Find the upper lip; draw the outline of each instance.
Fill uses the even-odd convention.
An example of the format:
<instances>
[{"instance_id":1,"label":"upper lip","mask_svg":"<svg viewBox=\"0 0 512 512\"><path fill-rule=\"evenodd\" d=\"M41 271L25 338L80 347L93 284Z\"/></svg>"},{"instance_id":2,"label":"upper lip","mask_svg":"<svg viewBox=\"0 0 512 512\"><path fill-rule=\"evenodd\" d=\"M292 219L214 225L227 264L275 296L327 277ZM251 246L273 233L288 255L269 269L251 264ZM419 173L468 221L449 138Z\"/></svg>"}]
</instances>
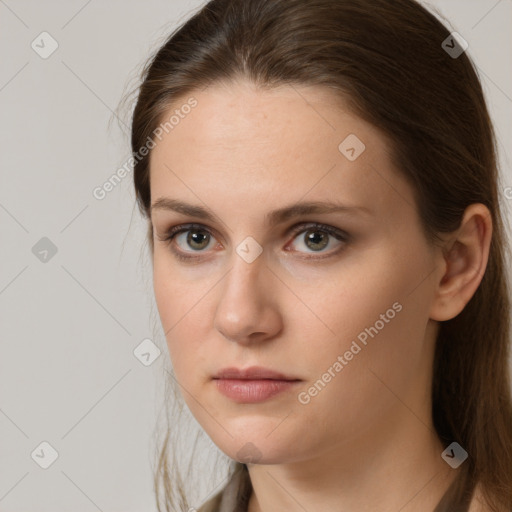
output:
<instances>
[{"instance_id":1,"label":"upper lip","mask_svg":"<svg viewBox=\"0 0 512 512\"><path fill-rule=\"evenodd\" d=\"M243 369L232 367L221 369L213 378L217 379L221 378L226 379L255 380L269 379L278 380L288 380L286 381L301 380L267 368L256 366Z\"/></svg>"}]
</instances>

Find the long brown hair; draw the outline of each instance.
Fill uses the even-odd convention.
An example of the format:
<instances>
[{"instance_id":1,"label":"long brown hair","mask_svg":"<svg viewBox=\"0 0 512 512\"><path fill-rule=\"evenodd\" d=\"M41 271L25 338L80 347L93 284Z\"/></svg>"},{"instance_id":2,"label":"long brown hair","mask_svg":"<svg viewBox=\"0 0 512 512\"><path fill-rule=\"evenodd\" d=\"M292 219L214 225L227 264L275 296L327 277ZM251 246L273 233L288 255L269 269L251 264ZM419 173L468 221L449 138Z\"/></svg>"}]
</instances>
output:
<instances>
[{"instance_id":1,"label":"long brown hair","mask_svg":"<svg viewBox=\"0 0 512 512\"><path fill-rule=\"evenodd\" d=\"M447 445L456 440L469 454L453 486L435 510L453 510L469 500L478 482L492 511L512 508L512 407L509 368L510 298L505 266L509 251L500 207L501 191L497 166L495 137L479 79L471 59L454 38L447 41L460 55L451 54L443 44L450 36L450 30L415 0L211 0L170 35L145 66L132 121L131 146L135 154L152 138L172 106L212 82L247 78L262 88L291 84L324 86L338 93L359 116L382 130L391 140L391 155L396 166L413 187L425 235L430 242L437 243L439 234L457 230L466 207L474 203L483 203L491 212L493 231L487 268L478 288L462 312L450 321L440 322L433 369L432 410L434 425L440 439ZM162 478L166 511L179 509L172 493L179 495L179 506L189 506L182 492L179 478L169 481L166 435L154 481L157 489ZM145 217L150 219L149 155L134 160L134 182L138 206ZM149 221L148 241L153 251L152 227Z\"/></svg>"}]
</instances>

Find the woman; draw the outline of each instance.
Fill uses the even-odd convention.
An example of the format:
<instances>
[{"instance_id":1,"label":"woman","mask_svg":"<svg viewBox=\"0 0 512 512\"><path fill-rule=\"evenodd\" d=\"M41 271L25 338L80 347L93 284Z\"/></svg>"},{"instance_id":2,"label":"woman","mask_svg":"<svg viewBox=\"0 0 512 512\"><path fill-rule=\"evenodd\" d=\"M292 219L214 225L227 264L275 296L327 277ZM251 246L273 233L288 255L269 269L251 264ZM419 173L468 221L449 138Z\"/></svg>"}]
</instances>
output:
<instances>
[{"instance_id":1,"label":"woman","mask_svg":"<svg viewBox=\"0 0 512 512\"><path fill-rule=\"evenodd\" d=\"M203 505L188 502L176 477L169 476L165 444L158 469L165 489L165 510L236 511L263 512L280 510L499 511L512 509L512 411L508 368L510 297L505 271L507 246L502 221L493 130L479 81L460 35L452 34L418 2L405 0L212 0L171 35L145 67L133 119L134 182L139 206L148 221L156 301L180 392L192 415L219 449L233 461L229 482Z\"/></svg>"}]
</instances>

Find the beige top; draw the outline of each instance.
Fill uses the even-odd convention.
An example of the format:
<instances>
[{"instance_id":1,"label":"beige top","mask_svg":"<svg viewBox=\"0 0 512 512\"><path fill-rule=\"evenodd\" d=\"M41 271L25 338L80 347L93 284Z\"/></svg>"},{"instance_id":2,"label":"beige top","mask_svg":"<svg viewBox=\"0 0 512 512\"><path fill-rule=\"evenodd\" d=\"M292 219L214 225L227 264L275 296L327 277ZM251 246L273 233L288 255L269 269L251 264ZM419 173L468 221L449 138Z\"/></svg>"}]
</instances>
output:
<instances>
[{"instance_id":1,"label":"beige top","mask_svg":"<svg viewBox=\"0 0 512 512\"><path fill-rule=\"evenodd\" d=\"M245 464L237 463L235 471L225 487L200 507L197 512L247 512L248 504L252 491L252 487L247 467Z\"/></svg>"}]
</instances>

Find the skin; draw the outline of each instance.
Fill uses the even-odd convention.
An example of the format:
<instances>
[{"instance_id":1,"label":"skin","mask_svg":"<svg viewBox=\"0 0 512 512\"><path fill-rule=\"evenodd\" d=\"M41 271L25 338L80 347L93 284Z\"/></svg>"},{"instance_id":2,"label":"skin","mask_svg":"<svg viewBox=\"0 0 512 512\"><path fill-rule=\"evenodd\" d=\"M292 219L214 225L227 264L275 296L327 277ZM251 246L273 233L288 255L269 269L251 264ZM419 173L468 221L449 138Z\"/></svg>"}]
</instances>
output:
<instances>
[{"instance_id":1,"label":"skin","mask_svg":"<svg viewBox=\"0 0 512 512\"><path fill-rule=\"evenodd\" d=\"M353 114L327 88L288 86L262 92L245 80L226 84L215 84L193 94L199 104L152 149L150 178L152 203L164 196L207 208L220 219L213 222L156 207L151 213L154 235L154 291L174 370L184 399L196 419L217 446L230 457L243 462L241 449L252 451L254 463L248 465L254 491L249 504L249 512L323 510L432 511L457 473L440 457L444 448L432 427L430 393L433 353L439 321L451 319L463 309L479 285L487 263L492 227L488 209L479 203L467 208L460 229L444 237L443 247L430 247L422 232L411 187L391 164L386 136ZM258 364L303 380L298 386L261 403L236 403L220 393L211 377L225 366L247 367ZM397 302L403 307L348 363L307 404L299 403L298 393L310 388L365 329L371 327ZM329 201L366 207L371 214L352 213L304 214L271 228L264 221L265 213L301 201ZM347 242L315 230L329 244L318 250L304 238L310 222L326 223L351 235ZM196 222L212 234L205 242L190 246L184 232L168 243L163 240L171 227ZM337 147L351 133L365 143L365 150L352 162ZM235 251L247 236L253 237L264 251L250 264ZM199 258L191 263L178 260L171 248ZM302 223L305 227L292 235L289 229Z\"/></svg>"}]
</instances>

